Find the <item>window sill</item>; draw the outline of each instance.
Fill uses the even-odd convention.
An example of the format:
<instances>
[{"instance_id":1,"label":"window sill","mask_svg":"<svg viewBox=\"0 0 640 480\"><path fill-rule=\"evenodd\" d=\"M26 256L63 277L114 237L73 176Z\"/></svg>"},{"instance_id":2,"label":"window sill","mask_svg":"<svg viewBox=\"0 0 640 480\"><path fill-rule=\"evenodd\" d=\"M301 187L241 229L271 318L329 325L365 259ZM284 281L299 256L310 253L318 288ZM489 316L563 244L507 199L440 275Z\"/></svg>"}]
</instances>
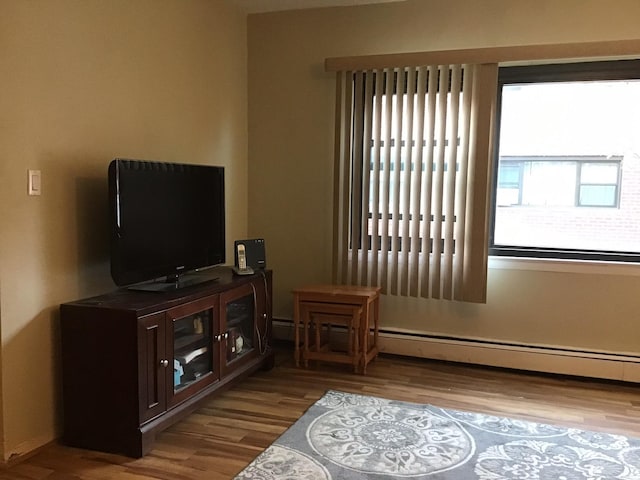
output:
<instances>
[{"instance_id":1,"label":"window sill","mask_svg":"<svg viewBox=\"0 0 640 480\"><path fill-rule=\"evenodd\" d=\"M607 262L601 261L570 260L560 259L536 258L508 257L503 256L489 256L488 269L505 270L544 271L569 273L592 274L615 275L640 276L640 263Z\"/></svg>"}]
</instances>

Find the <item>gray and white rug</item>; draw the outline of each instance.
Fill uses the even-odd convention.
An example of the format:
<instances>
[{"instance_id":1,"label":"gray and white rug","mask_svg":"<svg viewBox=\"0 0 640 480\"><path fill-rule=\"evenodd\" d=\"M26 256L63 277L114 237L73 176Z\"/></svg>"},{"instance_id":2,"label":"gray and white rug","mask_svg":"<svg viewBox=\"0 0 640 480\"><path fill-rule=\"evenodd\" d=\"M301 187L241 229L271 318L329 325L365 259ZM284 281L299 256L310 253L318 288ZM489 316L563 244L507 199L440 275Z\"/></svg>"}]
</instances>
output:
<instances>
[{"instance_id":1,"label":"gray and white rug","mask_svg":"<svg viewBox=\"0 0 640 480\"><path fill-rule=\"evenodd\" d=\"M328 390L299 420L237 476L235 480L262 479L330 480L393 479L397 478L459 480L473 479L488 480L640 480L640 440L617 435L554 426L507 418L472 413Z\"/></svg>"}]
</instances>

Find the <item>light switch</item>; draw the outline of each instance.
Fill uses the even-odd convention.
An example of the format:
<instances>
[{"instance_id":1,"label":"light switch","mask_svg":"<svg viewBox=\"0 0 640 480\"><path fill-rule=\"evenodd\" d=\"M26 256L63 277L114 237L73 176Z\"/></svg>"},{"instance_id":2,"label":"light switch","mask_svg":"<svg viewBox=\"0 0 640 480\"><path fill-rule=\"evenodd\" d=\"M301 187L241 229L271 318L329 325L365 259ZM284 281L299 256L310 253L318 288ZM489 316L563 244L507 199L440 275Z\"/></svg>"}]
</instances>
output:
<instances>
[{"instance_id":1,"label":"light switch","mask_svg":"<svg viewBox=\"0 0 640 480\"><path fill-rule=\"evenodd\" d=\"M41 170L28 170L28 195L41 195Z\"/></svg>"}]
</instances>

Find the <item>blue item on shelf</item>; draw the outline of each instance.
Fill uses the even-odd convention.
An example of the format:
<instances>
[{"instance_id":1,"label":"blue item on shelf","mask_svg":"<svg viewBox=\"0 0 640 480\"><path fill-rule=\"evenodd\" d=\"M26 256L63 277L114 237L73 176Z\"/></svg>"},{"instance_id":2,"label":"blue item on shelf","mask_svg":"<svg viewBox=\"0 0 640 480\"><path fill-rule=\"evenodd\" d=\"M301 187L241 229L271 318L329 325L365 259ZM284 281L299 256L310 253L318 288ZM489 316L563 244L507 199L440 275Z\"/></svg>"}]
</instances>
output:
<instances>
[{"instance_id":1,"label":"blue item on shelf","mask_svg":"<svg viewBox=\"0 0 640 480\"><path fill-rule=\"evenodd\" d=\"M183 367L182 366L180 362L176 359L174 359L174 386L178 386L181 382L181 378L184 373Z\"/></svg>"}]
</instances>

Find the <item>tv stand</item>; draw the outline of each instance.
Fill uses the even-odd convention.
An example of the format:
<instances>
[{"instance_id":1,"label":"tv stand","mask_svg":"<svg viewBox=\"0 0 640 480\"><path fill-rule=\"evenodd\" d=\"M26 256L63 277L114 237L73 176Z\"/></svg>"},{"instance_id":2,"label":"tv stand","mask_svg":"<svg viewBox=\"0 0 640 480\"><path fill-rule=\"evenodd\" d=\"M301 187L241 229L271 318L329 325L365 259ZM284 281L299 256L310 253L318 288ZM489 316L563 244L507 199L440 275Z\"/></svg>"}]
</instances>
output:
<instances>
[{"instance_id":1,"label":"tv stand","mask_svg":"<svg viewBox=\"0 0 640 480\"><path fill-rule=\"evenodd\" d=\"M210 395L241 380L258 369L273 367L273 352L270 347L272 311L272 271L258 271L254 275L238 277L233 275L231 268L221 267L215 269L219 279L169 291L142 291L123 289L107 294L61 305L61 329L63 380L64 442L71 446L141 457L150 450L157 434L194 410Z\"/></svg>"}]
</instances>

